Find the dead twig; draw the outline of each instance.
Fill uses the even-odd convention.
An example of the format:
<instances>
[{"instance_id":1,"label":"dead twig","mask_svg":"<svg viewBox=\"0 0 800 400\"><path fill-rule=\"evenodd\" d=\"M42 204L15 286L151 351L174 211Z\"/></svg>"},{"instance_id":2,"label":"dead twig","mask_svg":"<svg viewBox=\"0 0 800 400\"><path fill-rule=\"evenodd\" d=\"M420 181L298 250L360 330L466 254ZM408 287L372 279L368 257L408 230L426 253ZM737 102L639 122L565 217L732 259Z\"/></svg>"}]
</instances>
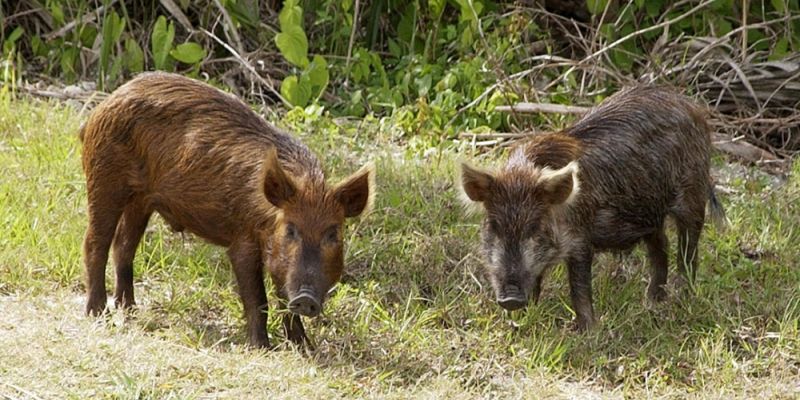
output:
<instances>
[{"instance_id":1,"label":"dead twig","mask_svg":"<svg viewBox=\"0 0 800 400\"><path fill-rule=\"evenodd\" d=\"M559 104L547 103L517 103L517 104L505 106L496 106L494 110L502 112L540 113L574 114L582 114L588 111L591 108L578 106L571 106Z\"/></svg>"},{"instance_id":2,"label":"dead twig","mask_svg":"<svg viewBox=\"0 0 800 400\"><path fill-rule=\"evenodd\" d=\"M349 40L347 53L346 60L346 65L345 70L348 71L348 77L345 78L347 82L349 75L349 71L351 59L355 36L357 31L359 17L360 7L360 0L355 0L354 9L353 25L351 30L351 34Z\"/></svg>"},{"instance_id":3,"label":"dead twig","mask_svg":"<svg viewBox=\"0 0 800 400\"><path fill-rule=\"evenodd\" d=\"M219 0L214 0L214 2L217 7L222 15L225 22L223 25L223 29L225 32L228 40L233 41L236 51L240 54L244 52L244 48L240 37L233 21L227 11L224 7Z\"/></svg>"},{"instance_id":4,"label":"dead twig","mask_svg":"<svg viewBox=\"0 0 800 400\"><path fill-rule=\"evenodd\" d=\"M239 63L260 83L265 87L269 89L272 94L278 98L282 103L288 107L292 107L292 105L275 89L273 85L261 76L258 73L253 66L228 44L212 33L202 28L199 30L210 37L232 54Z\"/></svg>"},{"instance_id":5,"label":"dead twig","mask_svg":"<svg viewBox=\"0 0 800 400\"><path fill-rule=\"evenodd\" d=\"M179 6L172 0L160 0L160 2L175 19L189 32L194 32L194 29L191 24L187 16L183 12Z\"/></svg>"}]
</instances>

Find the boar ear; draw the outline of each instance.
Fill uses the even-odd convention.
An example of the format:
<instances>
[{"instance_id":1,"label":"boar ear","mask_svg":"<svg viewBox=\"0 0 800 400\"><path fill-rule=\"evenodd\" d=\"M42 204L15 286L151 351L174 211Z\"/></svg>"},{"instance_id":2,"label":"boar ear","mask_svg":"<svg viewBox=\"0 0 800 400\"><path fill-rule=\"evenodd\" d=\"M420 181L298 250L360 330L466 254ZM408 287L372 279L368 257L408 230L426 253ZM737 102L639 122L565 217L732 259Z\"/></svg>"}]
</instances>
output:
<instances>
[{"instance_id":1,"label":"boar ear","mask_svg":"<svg viewBox=\"0 0 800 400\"><path fill-rule=\"evenodd\" d=\"M483 202L487 200L490 189L495 178L490 173L473 167L466 163L461 163L461 187L464 194L471 200L475 202Z\"/></svg>"},{"instance_id":2,"label":"boar ear","mask_svg":"<svg viewBox=\"0 0 800 400\"><path fill-rule=\"evenodd\" d=\"M345 212L345 217L349 218L357 216L371 208L373 201L375 189L374 174L374 164L369 163L358 171L336 186L333 192L335 197L343 207Z\"/></svg>"},{"instance_id":3,"label":"boar ear","mask_svg":"<svg viewBox=\"0 0 800 400\"><path fill-rule=\"evenodd\" d=\"M295 184L291 179L284 171L278 159L276 148L270 148L267 153L263 168L263 189L266 197L269 202L276 207L281 208L294 196L297 190Z\"/></svg>"},{"instance_id":4,"label":"boar ear","mask_svg":"<svg viewBox=\"0 0 800 400\"><path fill-rule=\"evenodd\" d=\"M544 193L544 200L548 203L554 205L568 203L574 199L579 190L579 182L577 177L578 169L578 162L572 161L564 167L554 171L547 168L543 169L537 183L542 189Z\"/></svg>"}]
</instances>

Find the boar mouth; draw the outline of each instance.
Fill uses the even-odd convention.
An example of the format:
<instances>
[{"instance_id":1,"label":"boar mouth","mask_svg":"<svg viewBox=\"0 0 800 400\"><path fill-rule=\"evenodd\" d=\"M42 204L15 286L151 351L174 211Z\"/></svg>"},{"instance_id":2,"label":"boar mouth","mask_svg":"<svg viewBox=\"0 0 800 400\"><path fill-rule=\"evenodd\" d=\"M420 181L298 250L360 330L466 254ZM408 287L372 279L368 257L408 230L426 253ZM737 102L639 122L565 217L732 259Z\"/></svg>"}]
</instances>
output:
<instances>
[{"instance_id":1,"label":"boar mouth","mask_svg":"<svg viewBox=\"0 0 800 400\"><path fill-rule=\"evenodd\" d=\"M320 300L312 290L307 288L302 288L289 302L288 307L291 312L308 317L314 317L320 314L322 308Z\"/></svg>"}]
</instances>

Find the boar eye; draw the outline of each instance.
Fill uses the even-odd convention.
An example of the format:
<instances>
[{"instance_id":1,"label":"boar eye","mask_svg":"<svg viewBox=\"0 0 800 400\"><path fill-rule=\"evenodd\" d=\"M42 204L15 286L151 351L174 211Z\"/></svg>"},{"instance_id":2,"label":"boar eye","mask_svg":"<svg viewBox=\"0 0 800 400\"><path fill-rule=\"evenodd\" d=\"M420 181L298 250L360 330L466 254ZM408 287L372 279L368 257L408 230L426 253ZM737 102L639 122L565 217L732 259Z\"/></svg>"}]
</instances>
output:
<instances>
[{"instance_id":1,"label":"boar eye","mask_svg":"<svg viewBox=\"0 0 800 400\"><path fill-rule=\"evenodd\" d=\"M338 225L335 225L327 230L324 236L324 240L329 243L333 244L338 243L339 239L339 229Z\"/></svg>"},{"instance_id":2,"label":"boar eye","mask_svg":"<svg viewBox=\"0 0 800 400\"><path fill-rule=\"evenodd\" d=\"M299 238L299 233L296 226L292 223L288 223L286 226L286 233L285 235L287 239L292 240L298 240Z\"/></svg>"}]
</instances>

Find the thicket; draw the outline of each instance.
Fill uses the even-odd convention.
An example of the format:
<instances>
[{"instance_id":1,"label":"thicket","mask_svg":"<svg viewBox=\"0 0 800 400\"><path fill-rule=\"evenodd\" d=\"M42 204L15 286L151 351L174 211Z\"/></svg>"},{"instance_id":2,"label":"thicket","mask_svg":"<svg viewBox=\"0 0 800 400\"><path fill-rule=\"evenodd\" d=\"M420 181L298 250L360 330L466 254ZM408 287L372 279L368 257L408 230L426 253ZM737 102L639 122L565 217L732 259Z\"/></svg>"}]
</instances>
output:
<instances>
[{"instance_id":1,"label":"thicket","mask_svg":"<svg viewBox=\"0 0 800 400\"><path fill-rule=\"evenodd\" d=\"M800 95L800 7L797 0L616 1L366 0L104 0L5 0L0 8L3 91L25 82L58 81L67 84L91 79L101 91L110 91L136 73L147 70L175 71L225 85L254 101L329 112L334 116L390 116L405 134L444 139L462 131L506 131L542 123L559 123L547 115L531 121L517 115L492 112L496 106L519 102L590 103L613 92L618 87L636 80L673 83L705 97L720 114L718 123L783 156L800 147L800 119L797 112Z\"/></svg>"}]
</instances>

